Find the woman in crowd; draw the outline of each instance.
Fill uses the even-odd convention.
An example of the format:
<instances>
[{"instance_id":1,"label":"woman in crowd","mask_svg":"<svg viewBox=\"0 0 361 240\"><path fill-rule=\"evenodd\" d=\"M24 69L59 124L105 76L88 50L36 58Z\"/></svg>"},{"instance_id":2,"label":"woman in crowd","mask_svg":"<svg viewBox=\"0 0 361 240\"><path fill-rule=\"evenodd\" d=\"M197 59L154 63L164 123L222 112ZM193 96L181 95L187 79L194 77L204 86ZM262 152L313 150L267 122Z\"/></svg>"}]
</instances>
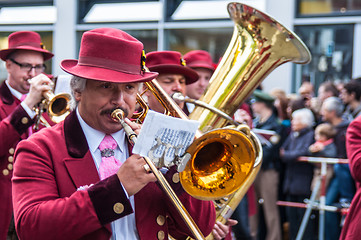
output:
<instances>
[{"instance_id":1,"label":"woman in crowd","mask_svg":"<svg viewBox=\"0 0 361 240\"><path fill-rule=\"evenodd\" d=\"M288 201L295 202L303 202L304 199L309 197L311 193L310 187L313 176L313 170L314 166L310 163L297 161L300 156L307 156L309 147L314 141L314 132L313 128L314 122L314 116L311 110L304 108L292 112L291 133L285 141L280 150L280 156L282 160L286 165L284 182L283 187L283 191ZM287 215L289 222L290 228L289 230L290 240L296 239L297 233L305 210L301 208L287 207ZM317 224L314 219L311 218L305 231L304 235L304 239L314 239L317 235L315 232L315 227Z\"/></svg>"}]
</instances>

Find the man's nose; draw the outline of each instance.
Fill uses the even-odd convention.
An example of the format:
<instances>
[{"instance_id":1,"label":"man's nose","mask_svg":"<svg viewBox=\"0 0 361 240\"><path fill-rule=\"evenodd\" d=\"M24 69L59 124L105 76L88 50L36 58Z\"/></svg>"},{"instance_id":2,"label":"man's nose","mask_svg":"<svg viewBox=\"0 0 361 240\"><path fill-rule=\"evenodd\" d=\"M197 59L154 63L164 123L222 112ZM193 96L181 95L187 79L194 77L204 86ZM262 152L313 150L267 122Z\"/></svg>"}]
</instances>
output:
<instances>
[{"instance_id":1,"label":"man's nose","mask_svg":"<svg viewBox=\"0 0 361 240\"><path fill-rule=\"evenodd\" d=\"M28 73L28 75L32 78L38 75L38 73L36 73L35 68L31 68L31 69Z\"/></svg>"},{"instance_id":2,"label":"man's nose","mask_svg":"<svg viewBox=\"0 0 361 240\"><path fill-rule=\"evenodd\" d=\"M201 86L204 87L206 87L208 84L208 80L205 78L201 78L197 81L199 81Z\"/></svg>"},{"instance_id":3,"label":"man's nose","mask_svg":"<svg viewBox=\"0 0 361 240\"><path fill-rule=\"evenodd\" d=\"M120 91L116 91L113 93L112 100L112 104L117 105L122 105L120 104L124 103L124 96L122 92Z\"/></svg>"},{"instance_id":4,"label":"man's nose","mask_svg":"<svg viewBox=\"0 0 361 240\"><path fill-rule=\"evenodd\" d=\"M173 90L174 91L181 92L182 88L182 86L180 82L174 82L173 87L172 91Z\"/></svg>"}]
</instances>

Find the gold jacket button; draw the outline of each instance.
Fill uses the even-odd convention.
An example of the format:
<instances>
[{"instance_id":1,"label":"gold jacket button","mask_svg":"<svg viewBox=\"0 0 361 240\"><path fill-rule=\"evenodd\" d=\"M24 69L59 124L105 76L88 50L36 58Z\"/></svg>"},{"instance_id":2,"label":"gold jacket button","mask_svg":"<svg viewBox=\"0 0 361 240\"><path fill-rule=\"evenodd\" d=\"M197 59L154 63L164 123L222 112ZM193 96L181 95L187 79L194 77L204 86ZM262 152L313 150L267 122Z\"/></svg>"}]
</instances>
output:
<instances>
[{"instance_id":1,"label":"gold jacket button","mask_svg":"<svg viewBox=\"0 0 361 240\"><path fill-rule=\"evenodd\" d=\"M3 171L3 175L7 176L8 174L9 176L9 170L8 169L4 169Z\"/></svg>"},{"instance_id":2,"label":"gold jacket button","mask_svg":"<svg viewBox=\"0 0 361 240\"><path fill-rule=\"evenodd\" d=\"M179 173L175 173L172 178L172 181L175 183L179 183L180 179L179 177Z\"/></svg>"},{"instance_id":3,"label":"gold jacket button","mask_svg":"<svg viewBox=\"0 0 361 240\"><path fill-rule=\"evenodd\" d=\"M162 231L158 231L157 235L159 240L163 240L165 238L165 234L164 231L160 230Z\"/></svg>"},{"instance_id":4,"label":"gold jacket button","mask_svg":"<svg viewBox=\"0 0 361 240\"><path fill-rule=\"evenodd\" d=\"M28 121L29 121L27 117L23 117L21 120L21 121L24 125L28 123Z\"/></svg>"},{"instance_id":5,"label":"gold jacket button","mask_svg":"<svg viewBox=\"0 0 361 240\"><path fill-rule=\"evenodd\" d=\"M119 203L115 203L113 207L114 212L118 214L121 214L124 210L124 205L118 202Z\"/></svg>"},{"instance_id":6,"label":"gold jacket button","mask_svg":"<svg viewBox=\"0 0 361 240\"><path fill-rule=\"evenodd\" d=\"M8 165L8 169L11 170L13 170L13 164L9 163Z\"/></svg>"},{"instance_id":7,"label":"gold jacket button","mask_svg":"<svg viewBox=\"0 0 361 240\"><path fill-rule=\"evenodd\" d=\"M13 149L15 148L10 148L9 151L10 154L13 155L15 150Z\"/></svg>"},{"instance_id":8,"label":"gold jacket button","mask_svg":"<svg viewBox=\"0 0 361 240\"><path fill-rule=\"evenodd\" d=\"M161 226L163 226L165 222L165 217L161 215L159 215L156 220L157 224Z\"/></svg>"},{"instance_id":9,"label":"gold jacket button","mask_svg":"<svg viewBox=\"0 0 361 240\"><path fill-rule=\"evenodd\" d=\"M14 159L14 157L13 156L9 156L8 159L8 161L12 163Z\"/></svg>"}]
</instances>

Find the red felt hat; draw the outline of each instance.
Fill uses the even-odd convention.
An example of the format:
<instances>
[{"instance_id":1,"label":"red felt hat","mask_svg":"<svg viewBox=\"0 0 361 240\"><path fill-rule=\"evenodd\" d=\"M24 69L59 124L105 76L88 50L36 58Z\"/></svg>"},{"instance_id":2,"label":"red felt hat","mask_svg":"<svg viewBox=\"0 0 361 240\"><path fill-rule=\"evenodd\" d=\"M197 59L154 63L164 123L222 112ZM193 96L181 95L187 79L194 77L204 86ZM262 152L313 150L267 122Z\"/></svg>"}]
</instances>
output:
<instances>
[{"instance_id":1,"label":"red felt hat","mask_svg":"<svg viewBox=\"0 0 361 240\"><path fill-rule=\"evenodd\" d=\"M143 82L151 80L157 77L158 73L152 72L145 72L144 68L145 62L145 55L143 49L143 44L135 38L121 30L112 28L99 28L85 32L82 37L79 55L79 60L68 59L61 62L61 68L65 71L76 76L88 79L118 83L139 82Z\"/></svg>"},{"instance_id":2,"label":"red felt hat","mask_svg":"<svg viewBox=\"0 0 361 240\"><path fill-rule=\"evenodd\" d=\"M211 56L207 51L201 50L193 50L195 51L191 51L184 55L184 58L186 62L188 67L195 68L204 68L213 71L215 70L214 64L212 60Z\"/></svg>"},{"instance_id":3,"label":"red felt hat","mask_svg":"<svg viewBox=\"0 0 361 240\"><path fill-rule=\"evenodd\" d=\"M197 72L187 66L180 53L176 51L155 51L147 54L146 57L146 65L150 71L154 71L163 74L169 73L174 74L179 74L183 75L186 79L186 84L190 84L198 80L198 76Z\"/></svg>"},{"instance_id":4,"label":"red felt hat","mask_svg":"<svg viewBox=\"0 0 361 240\"><path fill-rule=\"evenodd\" d=\"M44 60L48 60L54 56L52 53L45 49L44 45L42 44L40 35L38 33L31 31L19 31L17 32L11 33L8 38L8 49L4 49L0 51L0 58L5 61L10 53L11 53L16 50L29 50L39 52L43 54L44 58Z\"/></svg>"}]
</instances>

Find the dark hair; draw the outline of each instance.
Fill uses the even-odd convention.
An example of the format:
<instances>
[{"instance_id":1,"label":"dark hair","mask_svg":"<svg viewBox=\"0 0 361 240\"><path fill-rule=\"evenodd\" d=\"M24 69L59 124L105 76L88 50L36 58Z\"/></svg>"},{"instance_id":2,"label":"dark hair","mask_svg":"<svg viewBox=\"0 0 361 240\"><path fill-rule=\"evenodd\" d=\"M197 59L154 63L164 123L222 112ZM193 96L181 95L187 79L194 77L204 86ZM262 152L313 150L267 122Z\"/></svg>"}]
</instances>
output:
<instances>
[{"instance_id":1,"label":"dark hair","mask_svg":"<svg viewBox=\"0 0 361 240\"><path fill-rule=\"evenodd\" d=\"M332 92L332 96L338 97L339 95L339 91L335 85L335 84L329 81L325 82L323 82L320 86L320 87L322 86L324 87L324 91L327 92Z\"/></svg>"},{"instance_id":2,"label":"dark hair","mask_svg":"<svg viewBox=\"0 0 361 240\"><path fill-rule=\"evenodd\" d=\"M344 89L346 90L348 94L350 94L354 93L355 95L356 100L360 100L361 96L361 83L356 80L351 80L351 81L347 83L344 85Z\"/></svg>"},{"instance_id":3,"label":"dark hair","mask_svg":"<svg viewBox=\"0 0 361 240\"><path fill-rule=\"evenodd\" d=\"M289 101L289 105L287 105L291 108L291 112L293 112L299 109L306 108L305 99L302 97L298 97L300 98L293 99Z\"/></svg>"}]
</instances>

